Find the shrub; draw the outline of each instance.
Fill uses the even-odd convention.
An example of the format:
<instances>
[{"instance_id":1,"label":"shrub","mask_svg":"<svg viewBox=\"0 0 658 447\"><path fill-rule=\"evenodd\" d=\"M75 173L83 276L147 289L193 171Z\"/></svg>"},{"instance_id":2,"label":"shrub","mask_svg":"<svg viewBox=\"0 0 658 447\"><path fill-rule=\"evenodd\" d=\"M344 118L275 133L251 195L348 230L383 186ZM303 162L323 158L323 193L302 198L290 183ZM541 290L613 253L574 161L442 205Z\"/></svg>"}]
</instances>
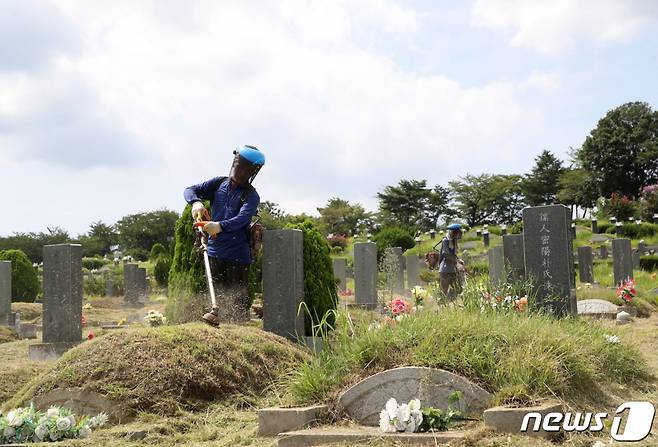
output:
<instances>
[{"instance_id":1,"label":"shrub","mask_svg":"<svg viewBox=\"0 0 658 447\"><path fill-rule=\"evenodd\" d=\"M155 261L159 256L166 256L167 252L165 248L162 244L158 243L155 243L152 247L150 253L149 258L151 261Z\"/></svg>"},{"instance_id":2,"label":"shrub","mask_svg":"<svg viewBox=\"0 0 658 447\"><path fill-rule=\"evenodd\" d=\"M597 223L597 229L599 234L614 234L615 230L615 225L614 225L610 223L599 223L601 222Z\"/></svg>"},{"instance_id":3,"label":"shrub","mask_svg":"<svg viewBox=\"0 0 658 447\"><path fill-rule=\"evenodd\" d=\"M83 291L85 295L90 296L104 296L106 291L106 276L98 274L85 274L83 278Z\"/></svg>"},{"instance_id":4,"label":"shrub","mask_svg":"<svg viewBox=\"0 0 658 447\"><path fill-rule=\"evenodd\" d=\"M639 224L631 223L623 223L623 236L632 239L639 239L647 237L651 237L658 233L658 224L655 224L643 222Z\"/></svg>"},{"instance_id":5,"label":"shrub","mask_svg":"<svg viewBox=\"0 0 658 447\"><path fill-rule=\"evenodd\" d=\"M378 232L374 237L373 240L377 245L378 260L383 257L385 249L391 247L402 247L403 252L414 247L415 243L413 236L405 229L400 227L385 227Z\"/></svg>"},{"instance_id":6,"label":"shrub","mask_svg":"<svg viewBox=\"0 0 658 447\"><path fill-rule=\"evenodd\" d=\"M643 270L652 272L654 271L658 271L658 255L650 255L648 256L644 256L640 257L640 268Z\"/></svg>"},{"instance_id":7,"label":"shrub","mask_svg":"<svg viewBox=\"0 0 658 447\"><path fill-rule=\"evenodd\" d=\"M40 285L36 270L23 251L19 250L5 250L0 252L0 260L8 261L12 261L12 302L34 302L40 290Z\"/></svg>"},{"instance_id":8,"label":"shrub","mask_svg":"<svg viewBox=\"0 0 658 447\"><path fill-rule=\"evenodd\" d=\"M311 336L315 332L331 329L335 321L335 311L337 307L338 298L337 291L330 254L330 248L326 240L322 235L313 221L308 220L298 224L288 224L286 228L302 230L303 234L304 293L304 301L307 313L306 324L306 334Z\"/></svg>"},{"instance_id":9,"label":"shrub","mask_svg":"<svg viewBox=\"0 0 658 447\"><path fill-rule=\"evenodd\" d=\"M107 260L100 257L82 257L82 267L88 270L97 270L110 262Z\"/></svg>"},{"instance_id":10,"label":"shrub","mask_svg":"<svg viewBox=\"0 0 658 447\"><path fill-rule=\"evenodd\" d=\"M332 248L335 247L341 247L339 248L344 249L348 246L348 241L347 236L343 235L331 235L333 236L327 238L327 240L329 244Z\"/></svg>"},{"instance_id":11,"label":"shrub","mask_svg":"<svg viewBox=\"0 0 658 447\"><path fill-rule=\"evenodd\" d=\"M168 283L169 273L171 266L171 259L165 254L167 253L163 253L156 256L153 269L155 279L157 283L160 287L167 287Z\"/></svg>"},{"instance_id":12,"label":"shrub","mask_svg":"<svg viewBox=\"0 0 658 447\"><path fill-rule=\"evenodd\" d=\"M524 221L520 220L508 227L510 235L511 234L519 234L523 233L523 222Z\"/></svg>"},{"instance_id":13,"label":"shrub","mask_svg":"<svg viewBox=\"0 0 658 447\"><path fill-rule=\"evenodd\" d=\"M617 193L612 193L611 198L605 202L604 211L607 216L614 217L619 221L626 221L636 215L638 208L638 203L630 199L626 196L622 196Z\"/></svg>"}]
</instances>

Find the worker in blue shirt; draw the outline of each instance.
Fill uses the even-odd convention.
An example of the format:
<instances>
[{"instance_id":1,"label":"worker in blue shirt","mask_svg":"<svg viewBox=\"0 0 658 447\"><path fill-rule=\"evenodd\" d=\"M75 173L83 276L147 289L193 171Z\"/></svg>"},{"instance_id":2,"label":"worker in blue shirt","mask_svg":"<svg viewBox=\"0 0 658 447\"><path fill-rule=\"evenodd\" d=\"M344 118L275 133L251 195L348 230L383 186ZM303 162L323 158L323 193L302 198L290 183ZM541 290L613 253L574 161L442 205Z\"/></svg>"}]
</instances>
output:
<instances>
[{"instance_id":1,"label":"worker in blue shirt","mask_svg":"<svg viewBox=\"0 0 658 447\"><path fill-rule=\"evenodd\" d=\"M202 219L206 210L201 200L209 200L211 204L210 220L203 226L203 230L211 236L208 241L208 253L213 281L219 306L202 316L205 321L213 325L218 325L220 321L228 321L239 322L248 320L249 313L247 287L248 272L252 259L248 233L252 218L257 212L260 198L252 184L254 179L265 162L264 154L254 146L245 145L234 151L234 158L229 177L216 177L185 189L184 198L192 207L193 220Z\"/></svg>"}]
</instances>

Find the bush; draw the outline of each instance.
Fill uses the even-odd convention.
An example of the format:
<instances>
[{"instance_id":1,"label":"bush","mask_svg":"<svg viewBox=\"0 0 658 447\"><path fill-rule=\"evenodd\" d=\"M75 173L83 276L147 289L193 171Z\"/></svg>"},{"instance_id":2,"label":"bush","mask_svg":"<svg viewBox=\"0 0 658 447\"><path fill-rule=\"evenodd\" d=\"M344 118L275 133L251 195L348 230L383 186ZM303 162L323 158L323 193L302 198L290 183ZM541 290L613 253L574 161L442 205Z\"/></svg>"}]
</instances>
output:
<instances>
[{"instance_id":1,"label":"bush","mask_svg":"<svg viewBox=\"0 0 658 447\"><path fill-rule=\"evenodd\" d=\"M651 272L658 271L658 255L651 255L645 256L640 257L640 269Z\"/></svg>"},{"instance_id":2,"label":"bush","mask_svg":"<svg viewBox=\"0 0 658 447\"><path fill-rule=\"evenodd\" d=\"M149 260L154 261L160 256L166 256L167 252L164 246L163 245L159 243L155 243L152 247L150 252L149 259Z\"/></svg>"},{"instance_id":3,"label":"bush","mask_svg":"<svg viewBox=\"0 0 658 447\"><path fill-rule=\"evenodd\" d=\"M642 189L640 201L640 209L642 218L649 221L653 221L653 215L658 213L658 184L647 186Z\"/></svg>"},{"instance_id":4,"label":"bush","mask_svg":"<svg viewBox=\"0 0 658 447\"><path fill-rule=\"evenodd\" d=\"M641 239L647 237L651 237L658 233L658 224L655 224L643 222L639 224L631 223L623 223L623 235L628 238L635 239Z\"/></svg>"},{"instance_id":5,"label":"bush","mask_svg":"<svg viewBox=\"0 0 658 447\"><path fill-rule=\"evenodd\" d=\"M0 252L0 260L8 261L12 261L12 302L34 302L40 290L40 285L36 270L23 251L19 250L5 250Z\"/></svg>"},{"instance_id":6,"label":"bush","mask_svg":"<svg viewBox=\"0 0 658 447\"><path fill-rule=\"evenodd\" d=\"M332 261L330 255L330 248L326 240L322 235L313 221L307 220L300 224L288 224L286 228L303 230L304 295L304 302L306 306L306 334L311 335L331 329L334 325L338 298L333 271Z\"/></svg>"},{"instance_id":7,"label":"bush","mask_svg":"<svg viewBox=\"0 0 658 447\"><path fill-rule=\"evenodd\" d=\"M523 222L524 221L520 220L508 227L510 235L511 234L519 234L523 233Z\"/></svg>"},{"instance_id":8,"label":"bush","mask_svg":"<svg viewBox=\"0 0 658 447\"><path fill-rule=\"evenodd\" d=\"M97 270L110 262L107 260L100 257L82 257L82 267L88 270Z\"/></svg>"},{"instance_id":9,"label":"bush","mask_svg":"<svg viewBox=\"0 0 658 447\"><path fill-rule=\"evenodd\" d=\"M344 249L348 246L348 241L347 236L343 235L332 235L332 237L328 237L327 240L329 244L332 248L337 247Z\"/></svg>"},{"instance_id":10,"label":"bush","mask_svg":"<svg viewBox=\"0 0 658 447\"><path fill-rule=\"evenodd\" d=\"M610 199L605 202L604 209L605 214L610 217L614 217L619 221L626 221L636 215L638 210L638 203L625 196L621 196L616 193L612 193Z\"/></svg>"},{"instance_id":11,"label":"bush","mask_svg":"<svg viewBox=\"0 0 658 447\"><path fill-rule=\"evenodd\" d=\"M106 281L107 277L105 275L95 274L91 274L89 275L85 274L83 278L83 291L86 296L105 296L106 290Z\"/></svg>"},{"instance_id":12,"label":"bush","mask_svg":"<svg viewBox=\"0 0 658 447\"><path fill-rule=\"evenodd\" d=\"M412 248L416 245L413 237L406 229L399 227L386 227L382 229L374 236L373 240L377 245L378 260L382 258L386 249L390 247L402 247L403 254L407 250Z\"/></svg>"},{"instance_id":13,"label":"bush","mask_svg":"<svg viewBox=\"0 0 658 447\"><path fill-rule=\"evenodd\" d=\"M168 283L169 273L171 266L171 259L164 253L156 256L153 269L155 279L157 283L160 287L167 287Z\"/></svg>"},{"instance_id":14,"label":"bush","mask_svg":"<svg viewBox=\"0 0 658 447\"><path fill-rule=\"evenodd\" d=\"M615 225L614 225L610 223L599 223L601 222L597 223L597 229L599 234L614 234L615 230Z\"/></svg>"}]
</instances>

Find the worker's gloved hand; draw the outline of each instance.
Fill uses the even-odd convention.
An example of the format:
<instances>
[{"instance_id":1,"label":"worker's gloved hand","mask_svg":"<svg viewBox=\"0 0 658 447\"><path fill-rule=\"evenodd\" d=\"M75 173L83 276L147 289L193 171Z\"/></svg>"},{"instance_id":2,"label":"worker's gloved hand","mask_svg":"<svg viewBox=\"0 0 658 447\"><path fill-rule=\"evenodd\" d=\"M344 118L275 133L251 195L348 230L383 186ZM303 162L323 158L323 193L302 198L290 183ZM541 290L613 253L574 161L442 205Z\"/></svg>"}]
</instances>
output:
<instances>
[{"instance_id":1,"label":"worker's gloved hand","mask_svg":"<svg viewBox=\"0 0 658 447\"><path fill-rule=\"evenodd\" d=\"M197 201L192 204L192 217L194 220L203 219L206 210L202 202L201 201Z\"/></svg>"},{"instance_id":2,"label":"worker's gloved hand","mask_svg":"<svg viewBox=\"0 0 658 447\"><path fill-rule=\"evenodd\" d=\"M210 221L203 226L203 231L212 236L214 236L222 231L221 227L219 222L216 222Z\"/></svg>"}]
</instances>

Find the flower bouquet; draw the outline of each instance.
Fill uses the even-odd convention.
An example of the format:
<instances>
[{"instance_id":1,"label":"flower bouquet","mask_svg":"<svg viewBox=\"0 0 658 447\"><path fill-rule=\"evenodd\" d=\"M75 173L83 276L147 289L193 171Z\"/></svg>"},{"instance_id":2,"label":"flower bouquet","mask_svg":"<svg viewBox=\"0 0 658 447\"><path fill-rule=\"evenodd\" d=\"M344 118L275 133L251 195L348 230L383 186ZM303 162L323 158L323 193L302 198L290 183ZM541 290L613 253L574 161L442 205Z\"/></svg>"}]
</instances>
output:
<instances>
[{"instance_id":1,"label":"flower bouquet","mask_svg":"<svg viewBox=\"0 0 658 447\"><path fill-rule=\"evenodd\" d=\"M385 408L380 413L380 428L384 433L407 432L414 432L418 430L422 422L423 418L420 406L420 400L414 399L405 404L399 405L395 398L392 398L387 401Z\"/></svg>"},{"instance_id":2,"label":"flower bouquet","mask_svg":"<svg viewBox=\"0 0 658 447\"><path fill-rule=\"evenodd\" d=\"M634 280L629 278L620 284L617 289L617 298L621 299L626 305L631 305L633 302L633 298L637 297L637 292L635 288L635 284Z\"/></svg>"},{"instance_id":3,"label":"flower bouquet","mask_svg":"<svg viewBox=\"0 0 658 447\"><path fill-rule=\"evenodd\" d=\"M166 324L167 320L161 313L154 310L149 310L148 314L143 319L152 327L162 326L160 325Z\"/></svg>"},{"instance_id":4,"label":"flower bouquet","mask_svg":"<svg viewBox=\"0 0 658 447\"><path fill-rule=\"evenodd\" d=\"M386 303L385 307L385 311L386 315L394 319L398 320L402 318L411 312L411 307L409 303L404 300L400 298L396 298Z\"/></svg>"},{"instance_id":5,"label":"flower bouquet","mask_svg":"<svg viewBox=\"0 0 658 447\"><path fill-rule=\"evenodd\" d=\"M92 430L102 426L107 423L108 417L104 412L92 418L84 417L77 419L71 411L65 408L53 406L45 412L37 411L32 404L30 407L14 409L5 416L0 415L0 442L5 444L39 442L52 442L67 439L86 438L91 434Z\"/></svg>"}]
</instances>

